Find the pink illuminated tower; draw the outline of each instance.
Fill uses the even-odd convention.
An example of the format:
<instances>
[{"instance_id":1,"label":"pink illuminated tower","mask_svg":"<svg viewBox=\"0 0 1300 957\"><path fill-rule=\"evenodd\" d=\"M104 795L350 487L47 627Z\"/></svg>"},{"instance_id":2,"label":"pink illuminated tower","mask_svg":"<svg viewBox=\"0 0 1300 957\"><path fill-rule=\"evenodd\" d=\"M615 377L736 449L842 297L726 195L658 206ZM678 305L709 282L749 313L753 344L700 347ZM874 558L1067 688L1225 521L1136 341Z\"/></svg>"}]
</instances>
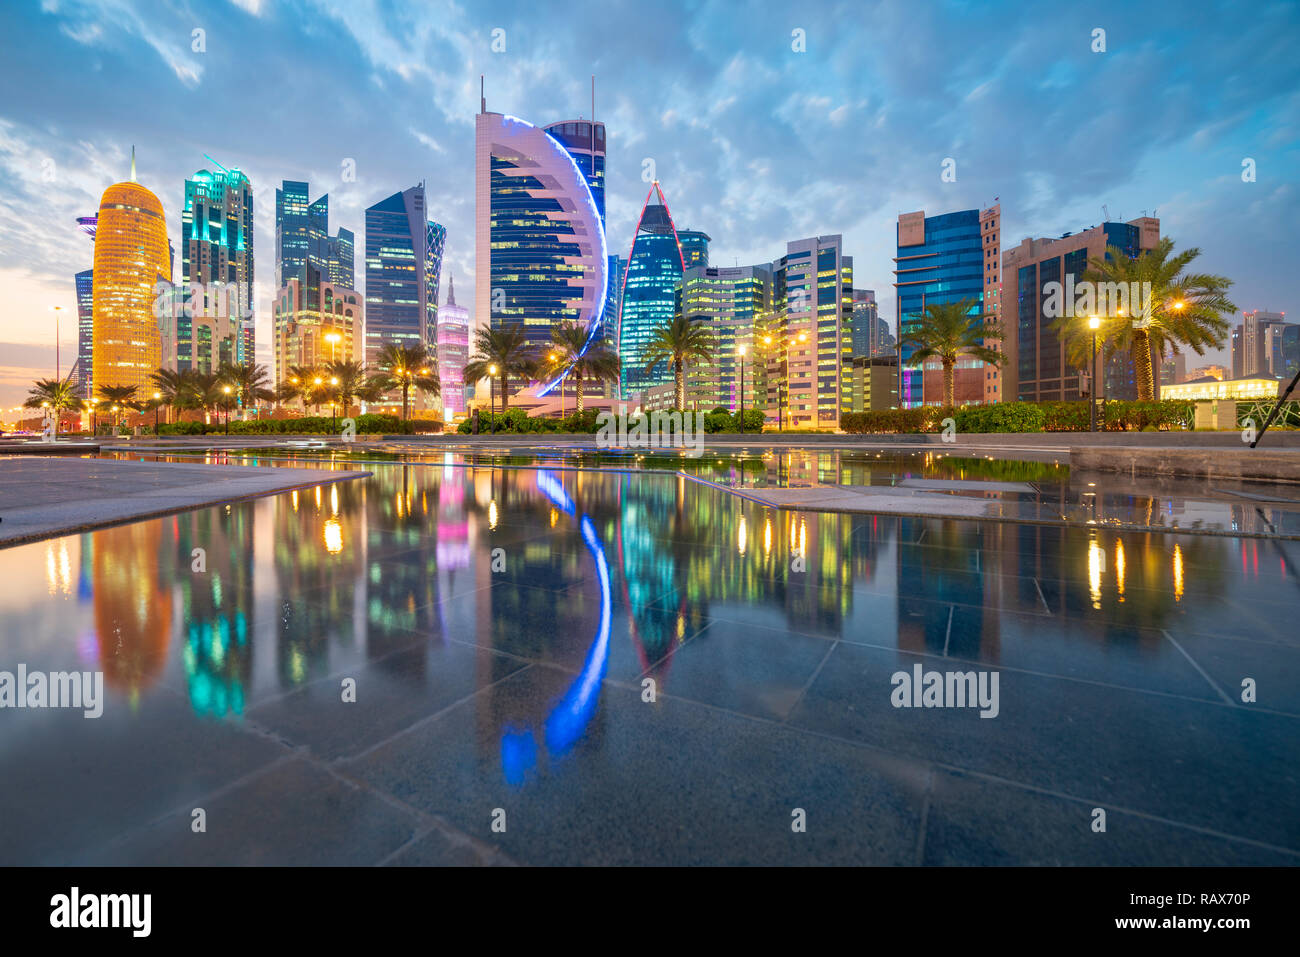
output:
<instances>
[{"instance_id":1,"label":"pink illuminated tower","mask_svg":"<svg viewBox=\"0 0 1300 957\"><path fill-rule=\"evenodd\" d=\"M467 308L456 305L453 280L449 277L447 300L438 311L437 330L437 351L443 409L455 416L463 416L466 411L464 380L464 369L467 362L469 345L469 314Z\"/></svg>"}]
</instances>

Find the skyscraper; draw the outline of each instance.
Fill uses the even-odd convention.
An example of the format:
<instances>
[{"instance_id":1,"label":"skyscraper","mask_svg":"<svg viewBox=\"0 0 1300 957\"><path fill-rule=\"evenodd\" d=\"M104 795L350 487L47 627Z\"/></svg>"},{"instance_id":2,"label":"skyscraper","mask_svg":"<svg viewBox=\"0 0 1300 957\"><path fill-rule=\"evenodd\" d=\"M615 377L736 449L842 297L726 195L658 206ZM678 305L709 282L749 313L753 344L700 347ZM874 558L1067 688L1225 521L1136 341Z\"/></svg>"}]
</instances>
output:
<instances>
[{"instance_id":1,"label":"skyscraper","mask_svg":"<svg viewBox=\"0 0 1300 957\"><path fill-rule=\"evenodd\" d=\"M850 364L852 347L852 257L844 256L842 236L835 234L788 242L786 255L773 263L773 314L760 341L765 369L769 418L793 427L837 428L840 414L851 410L852 397Z\"/></svg>"},{"instance_id":2,"label":"skyscraper","mask_svg":"<svg viewBox=\"0 0 1300 957\"><path fill-rule=\"evenodd\" d=\"M273 356L275 380L279 383L287 382L293 366L318 367L333 361L362 361L366 357L363 335L365 309L362 295L352 288L334 284L316 263L308 262L300 275L288 278L278 294L274 309L274 339Z\"/></svg>"},{"instance_id":3,"label":"skyscraper","mask_svg":"<svg viewBox=\"0 0 1300 957\"><path fill-rule=\"evenodd\" d=\"M173 319L178 368L194 368L195 351L204 349L204 343L212 343L212 362L242 363L253 360L255 329L254 273L254 224L253 191L246 174L218 165L217 173L202 169L186 182L182 221L182 276L185 283L185 309ZM220 341L233 333L230 349L221 350Z\"/></svg>"},{"instance_id":4,"label":"skyscraper","mask_svg":"<svg viewBox=\"0 0 1300 957\"><path fill-rule=\"evenodd\" d=\"M157 284L171 281L165 218L162 205L153 193L136 182L133 155L131 180L108 187L101 198L95 244L93 314L93 362L92 379L97 389L106 385L149 388L149 374L157 369L161 360L161 338L154 308Z\"/></svg>"},{"instance_id":5,"label":"skyscraper","mask_svg":"<svg viewBox=\"0 0 1300 957\"><path fill-rule=\"evenodd\" d=\"M549 344L551 328L562 321L575 322L588 330L590 343L599 334L606 296L608 264L603 219L604 133L603 125L576 122L553 125L550 133L513 116L486 111L485 103L476 118L476 263L475 322L497 328L519 324L531 346L540 349ZM547 394L560 379L539 386L539 394Z\"/></svg>"},{"instance_id":6,"label":"skyscraper","mask_svg":"<svg viewBox=\"0 0 1300 957\"><path fill-rule=\"evenodd\" d=\"M468 360L469 344L469 310L455 302L453 281L450 277L447 298L439 310L437 320L438 344L438 366L441 385L441 397L444 411L462 417L466 411L466 401L464 381L464 369Z\"/></svg>"},{"instance_id":7,"label":"skyscraper","mask_svg":"<svg viewBox=\"0 0 1300 957\"><path fill-rule=\"evenodd\" d=\"M972 319L980 315L996 316L995 297L1000 246L1000 206L981 211L973 209L927 217L923 211L901 214L898 219L895 284L900 333L903 337L914 329L928 306L973 300ZM924 404L937 405L943 402L941 363L930 359L923 369L907 364L914 349L906 344L902 347L902 382L900 406L911 408ZM991 402L1000 392L999 372L981 361L964 356L958 360L954 376L954 401L958 404ZM998 345L993 339L983 343L993 349Z\"/></svg>"},{"instance_id":8,"label":"skyscraper","mask_svg":"<svg viewBox=\"0 0 1300 957\"><path fill-rule=\"evenodd\" d=\"M1238 377L1247 378L1283 374L1274 369L1275 364L1281 367L1281 332L1286 323L1284 313L1255 310L1243 313L1240 372ZM1234 355L1234 369L1239 365ZM1278 361L1275 363L1275 353Z\"/></svg>"},{"instance_id":9,"label":"skyscraper","mask_svg":"<svg viewBox=\"0 0 1300 957\"><path fill-rule=\"evenodd\" d=\"M620 387L623 398L634 398L635 394L674 381L674 372L667 363L660 363L650 371L646 371L644 353L655 328L673 319L677 306L677 293L684 269L681 246L660 185L656 180L648 192L629 253L621 298L619 353L622 363Z\"/></svg>"},{"instance_id":10,"label":"skyscraper","mask_svg":"<svg viewBox=\"0 0 1300 957\"><path fill-rule=\"evenodd\" d=\"M857 357L868 357L894 353L896 346L896 339L889 331L888 323L879 317L878 306L874 290L854 289L852 295L853 306L852 321L852 356Z\"/></svg>"},{"instance_id":11,"label":"skyscraper","mask_svg":"<svg viewBox=\"0 0 1300 957\"><path fill-rule=\"evenodd\" d=\"M1007 249L1002 256L1002 290L1006 361L1004 367L1003 400L1040 401L1081 399L1080 374L1088 371L1069 364L1064 346L1054 326L1057 317L1045 315L1044 305L1048 298L1044 286L1051 281L1066 287L1082 281L1091 260L1108 256L1108 248L1115 245L1132 258L1159 242L1160 220L1144 217L1125 223L1109 222L1057 238L1025 239L1018 246ZM1127 353L1105 361L1098 359L1104 381L1098 394L1113 399L1136 398L1136 387Z\"/></svg>"},{"instance_id":12,"label":"skyscraper","mask_svg":"<svg viewBox=\"0 0 1300 957\"><path fill-rule=\"evenodd\" d=\"M77 302L78 328L78 347L76 369L74 380L80 397L93 398L93 268L76 273L74 278ZM97 226L97 216L84 216L77 219L78 225L89 237L93 244Z\"/></svg>"},{"instance_id":13,"label":"skyscraper","mask_svg":"<svg viewBox=\"0 0 1300 957\"><path fill-rule=\"evenodd\" d=\"M329 222L328 193L309 203L309 183L286 180L276 192L276 289L280 289L289 278L303 278L303 268L309 262L317 266L320 275L336 285L355 289L354 254L354 233L340 227L336 236L329 236Z\"/></svg>"},{"instance_id":14,"label":"skyscraper","mask_svg":"<svg viewBox=\"0 0 1300 957\"><path fill-rule=\"evenodd\" d=\"M384 344L421 345L433 353L437 345L438 286L446 232L445 227L426 218L425 187L421 184L392 195L368 208L365 213L366 273L366 362L375 366Z\"/></svg>"}]
</instances>

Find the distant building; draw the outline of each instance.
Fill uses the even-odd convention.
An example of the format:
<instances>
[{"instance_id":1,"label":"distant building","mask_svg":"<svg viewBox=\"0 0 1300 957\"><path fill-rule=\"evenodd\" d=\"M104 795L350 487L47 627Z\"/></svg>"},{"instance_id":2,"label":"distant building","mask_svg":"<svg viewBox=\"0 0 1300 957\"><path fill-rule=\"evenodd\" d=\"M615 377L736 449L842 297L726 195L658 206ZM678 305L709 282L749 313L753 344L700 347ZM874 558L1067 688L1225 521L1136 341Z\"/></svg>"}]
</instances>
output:
<instances>
[{"instance_id":1,"label":"distant building","mask_svg":"<svg viewBox=\"0 0 1300 957\"><path fill-rule=\"evenodd\" d=\"M99 207L94 256L93 334L93 362L92 379L97 390L104 386L137 386L142 393L153 388L149 377L161 364L161 337L154 307L158 282L169 282L171 276L165 218L162 205L154 193L136 182L133 155L131 181L114 184L104 191Z\"/></svg>"},{"instance_id":2,"label":"distant building","mask_svg":"<svg viewBox=\"0 0 1300 957\"><path fill-rule=\"evenodd\" d=\"M712 267L697 265L686 268L682 282L682 313L690 322L701 324L713 337L711 363L691 366L687 371L686 400L688 408L710 411L720 406L734 412L740 408L743 382L745 409L760 409L764 407L763 397L759 395L755 360L760 358L758 328L771 308L772 284L770 272L764 267Z\"/></svg>"},{"instance_id":3,"label":"distant building","mask_svg":"<svg viewBox=\"0 0 1300 957\"><path fill-rule=\"evenodd\" d=\"M74 274L77 303L78 327L78 355L75 378L78 394L84 398L93 397L93 268Z\"/></svg>"},{"instance_id":4,"label":"distant building","mask_svg":"<svg viewBox=\"0 0 1300 957\"><path fill-rule=\"evenodd\" d=\"M470 320L468 309L455 303L454 284L449 276L448 294L438 313L438 365L441 388L441 399L444 412L460 417L466 414L464 370L468 360L469 348Z\"/></svg>"},{"instance_id":5,"label":"distant building","mask_svg":"<svg viewBox=\"0 0 1300 957\"><path fill-rule=\"evenodd\" d=\"M852 295L853 304L852 323L852 353L854 357L871 356L896 353L897 343L886 321L879 317L878 306L874 290L854 289Z\"/></svg>"},{"instance_id":6,"label":"distant building","mask_svg":"<svg viewBox=\"0 0 1300 957\"><path fill-rule=\"evenodd\" d=\"M1162 386L1184 382L1187 378L1186 356L1179 350L1170 356L1166 356L1161 360L1159 381Z\"/></svg>"},{"instance_id":7,"label":"distant building","mask_svg":"<svg viewBox=\"0 0 1300 957\"><path fill-rule=\"evenodd\" d=\"M900 333L905 342L902 348L901 397L902 408L943 402L942 365L936 360L927 361L922 370L907 364L914 350L905 339L929 306L971 300L971 320L982 314L993 324L1002 316L999 291L1000 205L982 211L973 209L927 217L923 211L901 214L898 219L895 284ZM996 401L1002 394L1002 371L972 357L959 358L954 377L954 401L958 405ZM1002 352L1004 343L989 339L983 345Z\"/></svg>"},{"instance_id":8,"label":"distant building","mask_svg":"<svg viewBox=\"0 0 1300 957\"><path fill-rule=\"evenodd\" d=\"M1235 378L1249 378L1262 375L1280 375L1285 364L1283 331L1286 324L1284 313L1256 310L1243 313L1243 322L1234 332L1232 344L1232 359Z\"/></svg>"},{"instance_id":9,"label":"distant building","mask_svg":"<svg viewBox=\"0 0 1300 957\"><path fill-rule=\"evenodd\" d=\"M1280 378L1291 379L1300 369L1300 324L1286 323L1272 326L1266 330L1265 339L1269 372Z\"/></svg>"},{"instance_id":10,"label":"distant building","mask_svg":"<svg viewBox=\"0 0 1300 957\"><path fill-rule=\"evenodd\" d=\"M1054 282L1069 290L1071 282L1082 282L1091 259L1102 259L1112 245L1134 258L1158 244L1161 224L1156 218L1144 217L1126 223L1110 222L1054 239L1027 239L1002 253L1002 293L1007 361L1005 398L1026 401L1072 400L1081 398L1080 375L1089 371L1072 365L1067 359L1063 343L1053 325L1057 317L1045 315L1046 284ZM1099 395L1114 399L1136 399L1136 385L1129 356L1125 352L1104 363L1101 359L1103 382Z\"/></svg>"},{"instance_id":11,"label":"distant building","mask_svg":"<svg viewBox=\"0 0 1300 957\"><path fill-rule=\"evenodd\" d=\"M1209 377L1221 380L1229 378L1229 371L1225 366L1214 364L1204 366L1190 370L1182 381L1189 382Z\"/></svg>"},{"instance_id":12,"label":"distant building","mask_svg":"<svg viewBox=\"0 0 1300 957\"><path fill-rule=\"evenodd\" d=\"M711 237L701 231L686 229L678 231L678 235L684 268L688 269L694 266L709 266L709 244Z\"/></svg>"},{"instance_id":13,"label":"distant building","mask_svg":"<svg viewBox=\"0 0 1300 957\"><path fill-rule=\"evenodd\" d=\"M852 361L852 412L885 410L898 407L898 356L855 356Z\"/></svg>"}]
</instances>

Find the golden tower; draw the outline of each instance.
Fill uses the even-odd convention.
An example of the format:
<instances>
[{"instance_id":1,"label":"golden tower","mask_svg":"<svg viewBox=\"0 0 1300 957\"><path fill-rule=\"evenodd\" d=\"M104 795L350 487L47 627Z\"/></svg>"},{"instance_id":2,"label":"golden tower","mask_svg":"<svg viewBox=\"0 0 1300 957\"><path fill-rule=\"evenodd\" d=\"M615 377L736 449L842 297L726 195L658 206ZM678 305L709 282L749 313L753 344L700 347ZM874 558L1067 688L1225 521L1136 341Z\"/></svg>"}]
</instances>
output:
<instances>
[{"instance_id":1,"label":"golden tower","mask_svg":"<svg viewBox=\"0 0 1300 957\"><path fill-rule=\"evenodd\" d=\"M159 199L150 191L134 181L134 152L132 159L132 181L111 185L104 193L99 207L94 256L93 343L93 381L96 386L138 386L142 394L151 387L147 376L161 365L161 333L154 301L168 302L154 287L161 281L169 282L171 273L164 212Z\"/></svg>"}]
</instances>

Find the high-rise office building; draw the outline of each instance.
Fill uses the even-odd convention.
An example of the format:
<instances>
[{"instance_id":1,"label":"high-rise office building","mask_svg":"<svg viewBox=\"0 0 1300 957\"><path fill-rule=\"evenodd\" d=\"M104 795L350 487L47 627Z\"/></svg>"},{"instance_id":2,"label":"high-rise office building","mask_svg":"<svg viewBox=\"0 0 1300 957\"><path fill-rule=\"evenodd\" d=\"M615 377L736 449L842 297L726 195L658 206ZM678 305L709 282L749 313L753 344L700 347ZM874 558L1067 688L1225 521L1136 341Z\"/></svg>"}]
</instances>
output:
<instances>
[{"instance_id":1,"label":"high-rise office building","mask_svg":"<svg viewBox=\"0 0 1300 957\"><path fill-rule=\"evenodd\" d=\"M914 349L904 338L919 325L920 317L929 306L971 300L971 321L983 314L988 322L998 321L998 252L1000 248L1000 205L982 211L973 209L927 217L923 211L903 214L898 217L895 286L900 335L905 340L901 348L901 406L909 408L943 403L942 366L938 360L928 360L921 369L908 364ZM960 357L954 373L954 401L957 405L995 401L1001 391L1001 371L971 357ZM982 343L990 348L1002 348L996 339Z\"/></svg>"},{"instance_id":2,"label":"high-rise office building","mask_svg":"<svg viewBox=\"0 0 1300 957\"><path fill-rule=\"evenodd\" d=\"M519 324L531 346L539 351L549 344L552 327L563 321L574 322L588 330L590 343L599 335L606 297L608 264L603 217L604 189L604 127L580 121L558 124L544 130L515 117L486 111L485 101L476 119L476 259L475 322L497 328ZM561 379L539 385L538 394L548 394Z\"/></svg>"},{"instance_id":3,"label":"high-rise office building","mask_svg":"<svg viewBox=\"0 0 1300 957\"><path fill-rule=\"evenodd\" d=\"M142 392L150 386L149 376L161 363L161 337L154 307L158 283L171 281L165 218L162 205L153 193L135 181L135 164L133 155L131 180L110 186L101 197L95 240L93 314L93 360L92 379L96 389L106 386L137 386Z\"/></svg>"},{"instance_id":4,"label":"high-rise office building","mask_svg":"<svg viewBox=\"0 0 1300 957\"><path fill-rule=\"evenodd\" d=\"M1300 370L1300 325L1292 323L1282 323L1270 326L1265 333L1268 368L1271 374L1279 378L1290 379Z\"/></svg>"},{"instance_id":5,"label":"high-rise office building","mask_svg":"<svg viewBox=\"0 0 1300 957\"><path fill-rule=\"evenodd\" d=\"M289 277L303 279L303 267L310 262L317 267L320 276L337 286L355 289L354 252L354 233L341 227L335 237L329 234L328 193L313 202L309 202L309 183L286 180L276 192L276 289L280 290Z\"/></svg>"},{"instance_id":6,"label":"high-rise office building","mask_svg":"<svg viewBox=\"0 0 1300 957\"><path fill-rule=\"evenodd\" d=\"M379 353L385 344L422 345L432 353L436 352L437 334L438 287L446 233L445 227L428 219L424 184L395 193L367 209L365 214L366 274L365 327L366 361L373 366L378 364Z\"/></svg>"},{"instance_id":7,"label":"high-rise office building","mask_svg":"<svg viewBox=\"0 0 1300 957\"><path fill-rule=\"evenodd\" d=\"M688 269L694 266L709 266L709 244L711 237L702 231L686 229L677 231L678 239L680 243L684 268Z\"/></svg>"},{"instance_id":8,"label":"high-rise office building","mask_svg":"<svg viewBox=\"0 0 1300 957\"><path fill-rule=\"evenodd\" d=\"M895 353L896 341L886 321L879 316L878 305L874 290L854 289L852 293L853 306L852 321L852 353L854 357L868 357Z\"/></svg>"},{"instance_id":9,"label":"high-rise office building","mask_svg":"<svg viewBox=\"0 0 1300 957\"><path fill-rule=\"evenodd\" d=\"M218 171L201 170L186 181L182 214L182 275L185 285L184 309L172 318L177 368L199 368L206 363L195 364L196 353L207 343L214 354L221 351L219 344L224 335L234 334L229 362L243 363L254 359L255 316L253 191L247 176L238 170L218 166Z\"/></svg>"},{"instance_id":10,"label":"high-rise office building","mask_svg":"<svg viewBox=\"0 0 1300 957\"><path fill-rule=\"evenodd\" d=\"M786 255L772 263L773 289L773 311L760 340L766 376L768 420L789 427L838 428L840 413L852 410L851 374L847 371L852 355L853 259L844 255L842 236L835 234L788 242Z\"/></svg>"},{"instance_id":11,"label":"high-rise office building","mask_svg":"<svg viewBox=\"0 0 1300 957\"><path fill-rule=\"evenodd\" d=\"M1243 313L1242 331L1239 341L1234 340L1233 363L1236 373L1233 378L1251 378L1283 374L1275 369L1283 367L1281 343L1282 329L1287 325L1284 313L1255 310Z\"/></svg>"},{"instance_id":12,"label":"high-rise office building","mask_svg":"<svg viewBox=\"0 0 1300 957\"><path fill-rule=\"evenodd\" d=\"M437 323L438 347L438 365L441 388L441 399L444 411L456 416L463 416L466 412L466 400L464 378L464 370L468 360L470 319L468 309L456 303L454 293L454 283L449 276L448 295L438 312Z\"/></svg>"},{"instance_id":13,"label":"high-rise office building","mask_svg":"<svg viewBox=\"0 0 1300 957\"><path fill-rule=\"evenodd\" d=\"M77 359L73 380L81 397L93 398L93 268L76 273L74 278L77 303L78 329L78 344ZM94 241L97 225L97 216L78 217L77 221L80 228Z\"/></svg>"},{"instance_id":14,"label":"high-rise office building","mask_svg":"<svg viewBox=\"0 0 1300 957\"><path fill-rule=\"evenodd\" d=\"M622 363L620 388L622 397L634 399L637 393L674 381L673 368L662 362L649 371L645 369L645 350L656 327L672 321L677 309L678 288L684 269L681 246L660 185L656 180L648 192L629 253L621 298L619 326L619 353Z\"/></svg>"},{"instance_id":15,"label":"high-rise office building","mask_svg":"<svg viewBox=\"0 0 1300 957\"><path fill-rule=\"evenodd\" d=\"M698 266L687 267L683 276L681 291L682 313L690 322L700 324L713 337L711 363L694 365L687 371L686 400L689 408L707 412L722 405L734 412L740 408L743 376L743 396L745 409L762 409L765 403L758 394L759 376L755 376L756 339L771 308L772 284L771 274L765 266L727 267Z\"/></svg>"},{"instance_id":16,"label":"high-rise office building","mask_svg":"<svg viewBox=\"0 0 1300 957\"><path fill-rule=\"evenodd\" d=\"M1057 238L1027 239L1002 253L1002 296L1004 303L1006 368L1004 400L1039 401L1081 399L1081 376L1089 370L1069 364L1064 345L1054 326L1057 317L1047 315L1044 308L1049 298L1048 283L1060 283L1063 291L1082 281L1091 260L1108 256L1107 247L1115 246L1134 259L1157 244L1161 235L1159 219L1144 217L1126 223L1109 222ZM1128 354L1118 354L1108 361L1098 359L1103 380L1096 394L1114 399L1136 399L1136 384Z\"/></svg>"}]
</instances>

